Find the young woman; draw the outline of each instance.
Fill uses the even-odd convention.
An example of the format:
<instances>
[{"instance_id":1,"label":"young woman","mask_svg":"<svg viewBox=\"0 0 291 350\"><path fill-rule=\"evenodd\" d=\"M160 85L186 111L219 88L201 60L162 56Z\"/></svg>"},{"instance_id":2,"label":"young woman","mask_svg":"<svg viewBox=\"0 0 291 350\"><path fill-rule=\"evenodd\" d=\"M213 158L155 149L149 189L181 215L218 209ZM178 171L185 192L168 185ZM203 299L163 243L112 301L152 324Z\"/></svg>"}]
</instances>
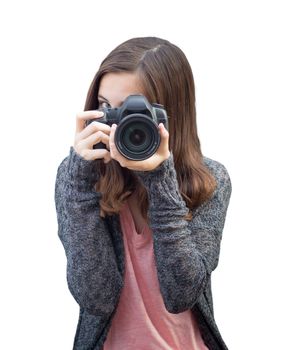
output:
<instances>
[{"instance_id":1,"label":"young woman","mask_svg":"<svg viewBox=\"0 0 291 350\"><path fill-rule=\"evenodd\" d=\"M81 308L73 349L136 350L175 350L227 349L214 319L211 286L211 274L218 264L221 238L231 192L231 180L224 165L203 155L201 151L196 122L194 81L189 63L181 50L168 41L153 37L131 39L121 44L108 55L102 63L90 86L84 112L77 114L75 140L69 154L60 165L57 173L55 199L59 229L58 233L66 252L68 288ZM168 115L168 129L161 122L156 127L161 143L153 155L143 160L129 160L120 153L115 143L115 135L119 122L112 124L97 121L103 116L102 108L119 108L129 95L144 95L151 104L156 103L163 105ZM105 147L96 149L94 145L101 142Z\"/></svg>"}]
</instances>

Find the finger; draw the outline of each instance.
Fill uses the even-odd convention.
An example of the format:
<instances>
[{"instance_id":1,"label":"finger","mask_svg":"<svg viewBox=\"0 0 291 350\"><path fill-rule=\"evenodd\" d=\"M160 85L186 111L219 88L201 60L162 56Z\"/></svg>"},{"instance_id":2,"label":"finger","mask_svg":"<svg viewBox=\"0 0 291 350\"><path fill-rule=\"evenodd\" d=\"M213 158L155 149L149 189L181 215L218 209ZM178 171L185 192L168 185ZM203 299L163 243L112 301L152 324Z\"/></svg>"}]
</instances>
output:
<instances>
[{"instance_id":1,"label":"finger","mask_svg":"<svg viewBox=\"0 0 291 350\"><path fill-rule=\"evenodd\" d=\"M109 149L109 136L102 132L102 131L98 131L96 132L85 139L84 138L81 142L85 147L86 148L91 148L97 143L101 142L104 143Z\"/></svg>"},{"instance_id":2,"label":"finger","mask_svg":"<svg viewBox=\"0 0 291 350\"><path fill-rule=\"evenodd\" d=\"M161 138L161 142L158 151L159 154L162 154L168 157L170 153L169 150L169 133L167 129L165 127L163 123L160 123L159 126L159 130Z\"/></svg>"},{"instance_id":3,"label":"finger","mask_svg":"<svg viewBox=\"0 0 291 350\"><path fill-rule=\"evenodd\" d=\"M111 127L111 129L109 137L109 147L111 155L112 157L112 155L116 155L117 153L117 151L114 140L115 138L116 126L117 128L116 124L113 124Z\"/></svg>"},{"instance_id":4,"label":"finger","mask_svg":"<svg viewBox=\"0 0 291 350\"><path fill-rule=\"evenodd\" d=\"M100 159L104 159L104 163L108 163L111 159L110 153L108 150L104 149L97 149L99 150L91 149L83 149L85 150L81 151L80 155L87 160L93 160Z\"/></svg>"},{"instance_id":5,"label":"finger","mask_svg":"<svg viewBox=\"0 0 291 350\"><path fill-rule=\"evenodd\" d=\"M95 110L91 110L89 111L85 111L81 112L76 115L76 131L77 133L83 130L85 126L85 121L88 120L96 118L100 118L105 115L104 114L102 111Z\"/></svg>"},{"instance_id":6,"label":"finger","mask_svg":"<svg viewBox=\"0 0 291 350\"><path fill-rule=\"evenodd\" d=\"M110 133L110 126L106 124L95 121L91 123L86 127L81 132L76 135L76 139L79 140L85 139L86 138L92 134L98 131L101 131L109 135Z\"/></svg>"},{"instance_id":7,"label":"finger","mask_svg":"<svg viewBox=\"0 0 291 350\"><path fill-rule=\"evenodd\" d=\"M111 161L111 158L110 151L106 151L108 152L104 155L103 160L105 164L106 164Z\"/></svg>"},{"instance_id":8,"label":"finger","mask_svg":"<svg viewBox=\"0 0 291 350\"><path fill-rule=\"evenodd\" d=\"M109 146L111 157L112 158L116 160L119 158L120 154L117 149L115 143L115 134L117 125L115 124L114 123L111 127L111 131L109 137Z\"/></svg>"}]
</instances>

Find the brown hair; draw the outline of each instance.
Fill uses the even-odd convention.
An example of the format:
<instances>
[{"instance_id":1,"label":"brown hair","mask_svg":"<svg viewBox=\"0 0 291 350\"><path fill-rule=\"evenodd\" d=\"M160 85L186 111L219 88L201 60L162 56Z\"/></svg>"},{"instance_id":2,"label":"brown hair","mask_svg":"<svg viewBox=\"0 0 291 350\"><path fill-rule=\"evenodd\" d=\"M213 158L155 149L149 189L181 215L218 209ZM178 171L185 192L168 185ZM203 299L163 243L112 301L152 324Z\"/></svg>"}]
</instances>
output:
<instances>
[{"instance_id":1,"label":"brown hair","mask_svg":"<svg viewBox=\"0 0 291 350\"><path fill-rule=\"evenodd\" d=\"M210 198L216 186L215 179L203 162L199 139L197 134L194 81L192 71L188 61L182 50L168 41L155 37L132 38L117 47L104 59L89 88L85 105L85 110L98 109L98 92L101 79L106 73L119 72L134 72L138 74L146 96L151 103L155 102L163 105L169 116L169 147L173 154L179 189L182 196L190 210L195 208ZM103 215L107 214L118 213L125 199L136 189L140 199L142 214L146 217L148 207L147 194L145 189L139 183L133 172L126 168L122 168L117 161L113 160L106 164L100 163L102 176L95 188L103 194L100 204Z\"/></svg>"}]
</instances>

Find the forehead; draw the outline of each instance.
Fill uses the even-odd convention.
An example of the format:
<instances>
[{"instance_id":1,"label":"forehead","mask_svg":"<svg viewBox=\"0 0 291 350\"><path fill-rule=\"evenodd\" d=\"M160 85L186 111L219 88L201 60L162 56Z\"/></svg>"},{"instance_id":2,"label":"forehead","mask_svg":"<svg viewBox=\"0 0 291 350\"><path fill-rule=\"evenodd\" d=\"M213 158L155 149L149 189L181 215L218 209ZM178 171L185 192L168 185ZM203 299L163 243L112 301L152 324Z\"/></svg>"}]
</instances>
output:
<instances>
[{"instance_id":1,"label":"forehead","mask_svg":"<svg viewBox=\"0 0 291 350\"><path fill-rule=\"evenodd\" d=\"M134 94L143 94L142 86L139 78L136 73L122 72L116 73L108 73L103 76L100 82L99 89L99 95L105 98L109 101L111 105L118 105L122 103L129 95Z\"/></svg>"}]
</instances>

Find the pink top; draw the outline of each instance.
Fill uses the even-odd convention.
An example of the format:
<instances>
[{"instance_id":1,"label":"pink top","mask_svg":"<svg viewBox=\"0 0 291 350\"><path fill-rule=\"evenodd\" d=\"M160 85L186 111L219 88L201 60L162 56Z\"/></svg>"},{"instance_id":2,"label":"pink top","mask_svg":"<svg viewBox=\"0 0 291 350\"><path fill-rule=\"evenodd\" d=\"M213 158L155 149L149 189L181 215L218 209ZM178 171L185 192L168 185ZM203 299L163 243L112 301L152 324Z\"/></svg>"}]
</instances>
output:
<instances>
[{"instance_id":1,"label":"pink top","mask_svg":"<svg viewBox=\"0 0 291 350\"><path fill-rule=\"evenodd\" d=\"M177 314L171 314L165 308L159 287L154 255L152 233L148 225L145 225L141 234L137 234L133 217L128 203L126 203L120 213L121 226L122 230L125 249L125 274L124 287L121 293L121 297L106 340L103 349L108 350L179 350L183 349L192 350L208 350L208 348L204 343L194 316L190 310Z\"/></svg>"}]
</instances>

